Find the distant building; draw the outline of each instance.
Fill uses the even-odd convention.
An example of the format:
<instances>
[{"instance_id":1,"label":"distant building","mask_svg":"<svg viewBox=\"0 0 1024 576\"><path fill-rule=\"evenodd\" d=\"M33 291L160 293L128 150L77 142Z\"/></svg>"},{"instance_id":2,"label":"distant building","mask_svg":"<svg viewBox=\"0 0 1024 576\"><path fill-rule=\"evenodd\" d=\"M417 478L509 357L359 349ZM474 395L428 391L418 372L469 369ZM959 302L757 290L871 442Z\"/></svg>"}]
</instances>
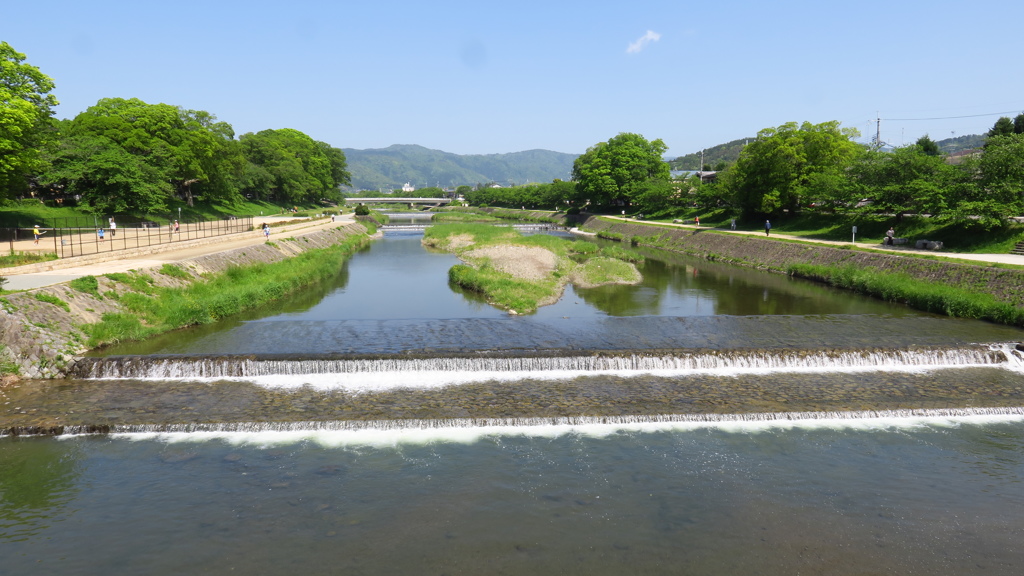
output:
<instances>
[{"instance_id":1,"label":"distant building","mask_svg":"<svg viewBox=\"0 0 1024 576\"><path fill-rule=\"evenodd\" d=\"M945 157L946 163L954 165L959 165L967 158L981 153L982 151L978 149L966 149L950 153Z\"/></svg>"},{"instance_id":2,"label":"distant building","mask_svg":"<svg viewBox=\"0 0 1024 576\"><path fill-rule=\"evenodd\" d=\"M415 187L411 185L411 183L406 182L402 188L403 193L410 193L415 191Z\"/></svg>"}]
</instances>

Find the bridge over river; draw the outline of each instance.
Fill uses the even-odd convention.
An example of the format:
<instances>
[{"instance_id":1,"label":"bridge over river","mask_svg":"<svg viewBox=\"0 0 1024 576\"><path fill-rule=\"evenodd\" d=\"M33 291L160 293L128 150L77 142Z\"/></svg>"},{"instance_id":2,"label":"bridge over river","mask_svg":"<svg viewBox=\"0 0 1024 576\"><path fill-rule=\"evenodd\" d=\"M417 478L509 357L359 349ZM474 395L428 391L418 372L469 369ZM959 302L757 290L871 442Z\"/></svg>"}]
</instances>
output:
<instances>
[{"instance_id":1,"label":"bridge over river","mask_svg":"<svg viewBox=\"0 0 1024 576\"><path fill-rule=\"evenodd\" d=\"M373 198L345 198L346 204L376 204L380 203L391 204L408 204L413 205L417 204L437 206L451 204L452 198L421 198L399 197L377 197Z\"/></svg>"}]
</instances>

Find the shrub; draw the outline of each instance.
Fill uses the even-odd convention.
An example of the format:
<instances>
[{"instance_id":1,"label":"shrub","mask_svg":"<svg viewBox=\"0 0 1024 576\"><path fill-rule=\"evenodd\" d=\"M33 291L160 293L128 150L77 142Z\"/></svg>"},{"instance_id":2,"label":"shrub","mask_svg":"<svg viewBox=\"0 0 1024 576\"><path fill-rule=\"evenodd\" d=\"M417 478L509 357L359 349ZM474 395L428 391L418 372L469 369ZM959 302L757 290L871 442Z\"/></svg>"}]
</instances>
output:
<instances>
[{"instance_id":1,"label":"shrub","mask_svg":"<svg viewBox=\"0 0 1024 576\"><path fill-rule=\"evenodd\" d=\"M69 286L74 289L93 296L99 299L103 298L102 297L99 292L98 279L92 275L87 275L75 279L69 282Z\"/></svg>"},{"instance_id":2,"label":"shrub","mask_svg":"<svg viewBox=\"0 0 1024 576\"><path fill-rule=\"evenodd\" d=\"M191 280L193 276L179 266L167 263L164 263L160 269L159 272L164 275L176 278Z\"/></svg>"}]
</instances>

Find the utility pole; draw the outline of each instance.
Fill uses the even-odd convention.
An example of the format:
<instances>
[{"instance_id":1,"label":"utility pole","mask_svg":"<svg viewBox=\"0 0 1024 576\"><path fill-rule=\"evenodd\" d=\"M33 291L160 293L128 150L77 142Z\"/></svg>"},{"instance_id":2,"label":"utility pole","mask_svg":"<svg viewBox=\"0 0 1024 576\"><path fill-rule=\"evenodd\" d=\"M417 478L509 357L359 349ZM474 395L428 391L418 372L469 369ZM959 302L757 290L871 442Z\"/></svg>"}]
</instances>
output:
<instances>
[{"instance_id":1,"label":"utility pole","mask_svg":"<svg viewBox=\"0 0 1024 576\"><path fill-rule=\"evenodd\" d=\"M880 137L880 114L876 111L876 146L880 148L882 144Z\"/></svg>"}]
</instances>

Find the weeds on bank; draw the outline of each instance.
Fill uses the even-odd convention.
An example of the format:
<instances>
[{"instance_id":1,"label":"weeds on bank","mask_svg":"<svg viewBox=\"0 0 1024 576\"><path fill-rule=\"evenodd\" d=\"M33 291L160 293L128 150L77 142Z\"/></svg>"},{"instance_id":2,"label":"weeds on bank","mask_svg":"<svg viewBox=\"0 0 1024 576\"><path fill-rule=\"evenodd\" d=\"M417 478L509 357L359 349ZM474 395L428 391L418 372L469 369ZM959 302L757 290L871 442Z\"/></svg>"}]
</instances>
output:
<instances>
[{"instance_id":1,"label":"weeds on bank","mask_svg":"<svg viewBox=\"0 0 1024 576\"><path fill-rule=\"evenodd\" d=\"M93 347L125 341L144 339L153 335L188 326L211 323L244 311L254 309L311 285L334 277L343 261L371 240L366 236L350 236L338 245L329 248L309 251L276 263L231 268L224 272L179 288L165 288L141 284L146 290L124 292L118 299L129 312L105 314L100 322L82 327L89 336L88 346Z\"/></svg>"},{"instance_id":2,"label":"weeds on bank","mask_svg":"<svg viewBox=\"0 0 1024 576\"><path fill-rule=\"evenodd\" d=\"M826 265L796 264L788 268L789 274L822 282L838 287L852 290L890 301L903 303L920 310L956 317L978 319L1019 326L1024 325L1024 310L998 301L990 294L979 293L959 286L921 282L904 273L892 273L849 265L831 267Z\"/></svg>"},{"instance_id":3,"label":"weeds on bank","mask_svg":"<svg viewBox=\"0 0 1024 576\"><path fill-rule=\"evenodd\" d=\"M171 277L186 280L192 280L193 278L191 274L179 266L167 263L164 263L161 267L159 271L162 274Z\"/></svg>"},{"instance_id":4,"label":"weeds on bank","mask_svg":"<svg viewBox=\"0 0 1024 576\"><path fill-rule=\"evenodd\" d=\"M54 305L70 313L70 307L68 303L56 296L45 293L38 292L33 295L36 300Z\"/></svg>"},{"instance_id":5,"label":"weeds on bank","mask_svg":"<svg viewBox=\"0 0 1024 576\"><path fill-rule=\"evenodd\" d=\"M70 281L69 285L71 288L83 293L90 295L98 299L103 299L99 292L99 286L98 279L92 275L86 275Z\"/></svg>"}]
</instances>

